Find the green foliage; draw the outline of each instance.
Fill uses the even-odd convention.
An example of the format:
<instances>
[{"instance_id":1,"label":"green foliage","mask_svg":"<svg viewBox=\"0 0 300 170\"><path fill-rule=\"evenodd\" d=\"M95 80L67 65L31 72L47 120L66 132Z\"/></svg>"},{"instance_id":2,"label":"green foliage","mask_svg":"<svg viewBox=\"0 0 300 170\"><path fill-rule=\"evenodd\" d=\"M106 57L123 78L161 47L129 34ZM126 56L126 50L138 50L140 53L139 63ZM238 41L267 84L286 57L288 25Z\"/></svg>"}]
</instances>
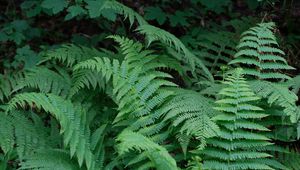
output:
<instances>
[{"instance_id":1,"label":"green foliage","mask_svg":"<svg viewBox=\"0 0 300 170\"><path fill-rule=\"evenodd\" d=\"M68 3L68 1L62 0L44 0L41 5L41 7L51 10L52 13L55 14L56 14L61 11L66 7L67 7Z\"/></svg>"},{"instance_id":2,"label":"green foliage","mask_svg":"<svg viewBox=\"0 0 300 170\"><path fill-rule=\"evenodd\" d=\"M204 160L204 169L272 169L270 164L265 160L272 156L271 155L260 150L261 147L265 147L271 144L268 138L261 133L261 132L270 130L254 121L268 116L268 114L263 113L263 109L252 104L255 101L259 100L251 90L245 79L241 75L241 70L237 69L232 75L227 77L225 83L227 86L220 91L219 95L223 95L220 99L216 101L217 105L216 110L223 112L213 118L220 127L220 134L219 136L208 140L208 146L203 150Z\"/></svg>"},{"instance_id":3,"label":"green foliage","mask_svg":"<svg viewBox=\"0 0 300 170\"><path fill-rule=\"evenodd\" d=\"M143 34L145 34L149 45L153 42L158 40L173 48L180 53L182 53L184 58L180 59L189 64L190 64L193 70L196 66L203 70L205 72L201 74L204 74L208 79L212 80L213 78L211 74L208 70L206 66L202 63L202 61L195 57L195 55L189 51L181 41L173 35L166 31L156 27L149 25L142 25L136 30Z\"/></svg>"},{"instance_id":4,"label":"green foliage","mask_svg":"<svg viewBox=\"0 0 300 170\"><path fill-rule=\"evenodd\" d=\"M274 23L262 23L254 27L243 33L239 44L237 47L239 52L235 54L235 59L230 62L230 64L245 64L250 66L250 68L244 69L245 75L249 75L258 77L260 79L290 79L290 77L284 74L277 72L280 70L289 70L294 68L288 65L286 60L281 56L286 54L278 48L278 44L275 36L272 30L274 29Z\"/></svg>"},{"instance_id":5,"label":"green foliage","mask_svg":"<svg viewBox=\"0 0 300 170\"><path fill-rule=\"evenodd\" d=\"M118 136L117 142L118 141L122 142L117 146L120 154L124 154L124 152L128 152L130 150L136 150L140 152L144 152L154 164L153 167L157 168L159 170L169 169L173 169L176 170L177 168L175 160L170 156L168 152L165 148L154 143L149 139L140 134L131 131L125 130Z\"/></svg>"},{"instance_id":6,"label":"green foliage","mask_svg":"<svg viewBox=\"0 0 300 170\"><path fill-rule=\"evenodd\" d=\"M18 86L14 88L17 90L22 89L26 87L39 89L40 92L45 93L50 93L50 92L57 95L65 96L67 95L71 85L71 80L67 73L66 73L62 70L61 69L61 73L56 73L56 72L46 68L41 67L37 67L26 72L24 78L20 80Z\"/></svg>"},{"instance_id":7,"label":"green foliage","mask_svg":"<svg viewBox=\"0 0 300 170\"><path fill-rule=\"evenodd\" d=\"M298 94L300 87L300 76L299 75L295 77L290 80L288 80L290 81L286 83L288 83L289 87L292 87L292 91L296 94Z\"/></svg>"},{"instance_id":8,"label":"green foliage","mask_svg":"<svg viewBox=\"0 0 300 170\"><path fill-rule=\"evenodd\" d=\"M167 18L165 13L163 12L161 8L157 7L149 7L145 9L146 12L144 17L146 18L144 19L151 20L155 20L161 25L165 22Z\"/></svg>"},{"instance_id":9,"label":"green foliage","mask_svg":"<svg viewBox=\"0 0 300 170\"><path fill-rule=\"evenodd\" d=\"M296 122L299 118L299 109L296 105L296 101L298 101L298 98L296 94L291 91L290 91L288 87L282 84L277 84L265 81L256 81L250 82L250 84L252 89L257 95L268 99L267 101L270 105L274 104L284 108L284 113L288 116L289 116L292 122Z\"/></svg>"},{"instance_id":10,"label":"green foliage","mask_svg":"<svg viewBox=\"0 0 300 170\"><path fill-rule=\"evenodd\" d=\"M23 78L23 76L24 76L22 72L18 72L20 73L13 73L5 75L0 74L0 100L3 101L6 99L10 99L9 98L12 92L16 87L18 83L19 80Z\"/></svg>"},{"instance_id":11,"label":"green foliage","mask_svg":"<svg viewBox=\"0 0 300 170\"><path fill-rule=\"evenodd\" d=\"M195 0L193 1L199 2L206 7L206 10L211 10L217 13L220 13L225 11L225 8L223 7L229 7L227 6L231 5L231 1L229 0L219 0L211 2L212 1L206 0Z\"/></svg>"},{"instance_id":12,"label":"green foliage","mask_svg":"<svg viewBox=\"0 0 300 170\"><path fill-rule=\"evenodd\" d=\"M198 149L203 148L206 144L205 139L210 138L216 136L219 131L218 127L210 118L216 115L218 112L214 110L212 104L206 100L208 99L193 91L184 90L178 89L180 90L176 90L176 96L171 100L167 104L167 108L172 108L166 115L164 121L172 119L172 125L176 127L179 126L180 128L179 132L180 136L179 140L181 143L187 140L180 141L184 139L181 137L187 138L194 137L201 142L198 147Z\"/></svg>"},{"instance_id":13,"label":"green foliage","mask_svg":"<svg viewBox=\"0 0 300 170\"><path fill-rule=\"evenodd\" d=\"M300 157L299 153L295 150L291 149L287 149L283 152L279 152L275 154L278 154L278 161L282 162L285 166L292 170L295 170L300 168Z\"/></svg>"},{"instance_id":14,"label":"green foliage","mask_svg":"<svg viewBox=\"0 0 300 170\"><path fill-rule=\"evenodd\" d=\"M205 63L205 64L209 69L210 67L210 72L215 73L216 70L230 61L233 57L236 52L235 47L236 45L234 41L228 41L228 39L234 39L234 35L232 33L228 32L224 32L218 31L219 32L214 32L201 35L199 35L198 39L201 40L197 43L200 49L199 52L196 52L196 55L200 57Z\"/></svg>"},{"instance_id":15,"label":"green foliage","mask_svg":"<svg viewBox=\"0 0 300 170\"><path fill-rule=\"evenodd\" d=\"M217 1L198 0L186 1L124 1L108 0L25 0L23 1L7 1L2 10L0 28L1 53L0 68L0 169L12 170L19 169L81 169L94 170L157 169L161 170L240 169L299 169L298 160L299 156L298 149L292 142L297 142L300 137L298 95L300 85L299 76L292 76L297 72L289 64L297 67L297 60L293 59L297 54L297 34L288 34L293 29L289 26L295 22L288 19L296 13L287 14L288 1L235 1L231 0ZM276 28L272 20L278 20ZM244 70L234 69L238 66ZM281 24L282 17L286 21Z\"/></svg>"},{"instance_id":16,"label":"green foliage","mask_svg":"<svg viewBox=\"0 0 300 170\"><path fill-rule=\"evenodd\" d=\"M21 44L26 38L26 30L27 32L29 28L30 29L29 23L24 20L16 20L10 23L7 23L1 30L0 37L0 41L2 42L9 41L13 41L17 44Z\"/></svg>"},{"instance_id":17,"label":"green foliage","mask_svg":"<svg viewBox=\"0 0 300 170\"><path fill-rule=\"evenodd\" d=\"M61 150L55 150L43 149L45 150L40 150L35 153L34 155L27 157L21 164L21 168L19 169L40 169L44 170L55 169L76 170L79 170L80 168L70 160L70 158L68 154L68 152Z\"/></svg>"},{"instance_id":18,"label":"green foliage","mask_svg":"<svg viewBox=\"0 0 300 170\"><path fill-rule=\"evenodd\" d=\"M12 66L17 67L21 65L23 65L23 68L26 69L34 67L41 59L40 56L39 56L32 50L30 48L27 44L26 46L17 49L15 57L15 61L12 64Z\"/></svg>"},{"instance_id":19,"label":"green foliage","mask_svg":"<svg viewBox=\"0 0 300 170\"><path fill-rule=\"evenodd\" d=\"M91 150L89 143L90 134L89 129L86 124L86 111L79 104L74 106L71 102L60 97L52 94L32 93L24 93L16 95L8 104L7 112L10 112L14 109L19 105L23 107L27 104L38 109L42 109L47 112L51 114L60 122L61 128L60 132L64 134L64 144L70 147L70 153L71 157L75 154L78 158L78 162L80 166L85 162L88 169L94 169L96 165L95 158Z\"/></svg>"},{"instance_id":20,"label":"green foliage","mask_svg":"<svg viewBox=\"0 0 300 170\"><path fill-rule=\"evenodd\" d=\"M68 66L72 66L77 63L81 61L83 61L93 57L105 55L105 54L100 52L97 50L92 48L88 48L80 46L77 46L73 44L68 44L70 45L63 45L59 48L47 52L47 55L46 60L57 60L62 63L64 63Z\"/></svg>"}]
</instances>

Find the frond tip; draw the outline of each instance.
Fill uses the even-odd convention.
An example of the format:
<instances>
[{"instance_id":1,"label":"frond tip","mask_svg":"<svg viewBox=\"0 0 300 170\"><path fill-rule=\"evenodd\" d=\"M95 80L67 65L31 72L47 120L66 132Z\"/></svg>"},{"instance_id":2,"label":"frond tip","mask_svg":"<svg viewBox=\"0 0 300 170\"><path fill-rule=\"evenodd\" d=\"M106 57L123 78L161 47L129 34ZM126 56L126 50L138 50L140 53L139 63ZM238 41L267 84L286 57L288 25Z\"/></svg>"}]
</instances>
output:
<instances>
[{"instance_id":1,"label":"frond tip","mask_svg":"<svg viewBox=\"0 0 300 170\"><path fill-rule=\"evenodd\" d=\"M257 77L261 79L290 79L290 77L277 71L282 70L290 70L295 68L288 65L286 60L281 56L286 55L279 47L274 34L273 31L275 24L271 22L272 23L261 23L254 27L243 33L239 44L237 47L238 51L235 55L235 59L230 62L230 64L241 64L250 66L244 68L244 74Z\"/></svg>"}]
</instances>

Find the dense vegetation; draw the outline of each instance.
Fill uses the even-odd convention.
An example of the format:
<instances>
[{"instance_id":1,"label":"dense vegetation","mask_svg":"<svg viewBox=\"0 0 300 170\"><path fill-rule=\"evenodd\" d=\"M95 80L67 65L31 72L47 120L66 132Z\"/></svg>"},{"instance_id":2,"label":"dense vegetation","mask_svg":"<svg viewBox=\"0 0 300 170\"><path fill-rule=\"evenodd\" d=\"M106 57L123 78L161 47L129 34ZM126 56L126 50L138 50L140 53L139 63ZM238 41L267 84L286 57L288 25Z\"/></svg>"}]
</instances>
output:
<instances>
[{"instance_id":1,"label":"dense vegetation","mask_svg":"<svg viewBox=\"0 0 300 170\"><path fill-rule=\"evenodd\" d=\"M300 110L298 96L300 87L299 62L299 26L298 2L291 0L164 0L135 1L95 0L8 0L0 5L1 10L0 21L1 26L0 37L1 46L0 73L0 170L18 169L73 170L77 169L98 170L147 169L170 170L182 169L191 170L213 169L220 170L260 169L300 170L299 140L300 136Z\"/></svg>"}]
</instances>

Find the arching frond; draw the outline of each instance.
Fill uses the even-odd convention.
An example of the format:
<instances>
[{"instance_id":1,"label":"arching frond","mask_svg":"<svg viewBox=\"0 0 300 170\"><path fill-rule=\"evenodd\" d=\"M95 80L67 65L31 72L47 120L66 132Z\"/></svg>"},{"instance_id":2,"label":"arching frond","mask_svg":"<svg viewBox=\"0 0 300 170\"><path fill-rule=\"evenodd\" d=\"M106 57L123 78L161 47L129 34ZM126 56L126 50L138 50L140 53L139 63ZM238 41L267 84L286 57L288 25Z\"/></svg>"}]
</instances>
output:
<instances>
[{"instance_id":1,"label":"arching frond","mask_svg":"<svg viewBox=\"0 0 300 170\"><path fill-rule=\"evenodd\" d=\"M153 162L155 167L159 170L174 169L174 170L178 169L176 165L176 161L172 158L168 152L164 147L160 146L149 139L138 133L132 132L134 131L125 130L118 136L117 141L121 141L120 142L117 147L119 152L121 155L131 150L135 150L139 152L146 152L147 157Z\"/></svg>"},{"instance_id":2,"label":"arching frond","mask_svg":"<svg viewBox=\"0 0 300 170\"><path fill-rule=\"evenodd\" d=\"M74 154L78 157L78 162L80 166L85 162L88 169L94 169L96 166L95 158L91 150L89 142L90 138L90 134L89 129L86 124L85 111L79 104L75 105L72 104L71 101L63 99L63 98L52 94L32 93L23 93L15 96L9 103L7 108L7 112L10 112L19 107L17 106L25 107L28 105L38 109L42 109L47 112L53 115L60 123L61 127L61 131L64 135L64 144L70 147L70 152L71 158Z\"/></svg>"},{"instance_id":3,"label":"arching frond","mask_svg":"<svg viewBox=\"0 0 300 170\"><path fill-rule=\"evenodd\" d=\"M118 72L120 65L118 60L112 60L106 57L95 57L95 58L82 62L74 66L74 70L72 79L74 83L73 84L71 88L69 97L71 97L81 89L85 87L91 88L96 88L97 86L103 89L108 85L111 80L114 73Z\"/></svg>"},{"instance_id":4,"label":"arching frond","mask_svg":"<svg viewBox=\"0 0 300 170\"><path fill-rule=\"evenodd\" d=\"M130 25L134 25L133 24L136 19L139 25L141 25L147 24L147 23L142 16L141 16L136 12L130 8L114 0L108 0L110 1L105 1L101 9L98 10L104 9L108 9L116 11L119 14L123 15L125 18L126 20L127 18L129 19Z\"/></svg>"},{"instance_id":5,"label":"arching frond","mask_svg":"<svg viewBox=\"0 0 300 170\"><path fill-rule=\"evenodd\" d=\"M184 55L183 56L180 60L190 65L193 71L195 67L201 68L200 69L205 72L203 73L208 79L213 80L213 78L211 74L207 68L199 58L198 58L189 50L187 48L179 39L172 34L164 30L154 26L150 25L142 25L138 27L137 31L142 34L145 34L148 41L148 45L155 41L160 41L173 48L178 52Z\"/></svg>"},{"instance_id":6,"label":"arching frond","mask_svg":"<svg viewBox=\"0 0 300 170\"><path fill-rule=\"evenodd\" d=\"M65 44L60 47L52 50L49 50L46 55L46 59L44 60L57 60L60 62L65 64L70 67L79 62L82 61L95 57L107 56L106 55L106 54L95 49L82 46L78 46L73 44Z\"/></svg>"},{"instance_id":7,"label":"arching frond","mask_svg":"<svg viewBox=\"0 0 300 170\"><path fill-rule=\"evenodd\" d=\"M18 82L18 86L14 89L15 91L26 87L33 88L37 88L40 92L47 93L52 93L58 95L65 96L68 94L71 84L71 80L69 76L68 78L68 74L60 74L56 72L46 68L42 67L36 67L38 68L31 69L27 72L25 72L25 77Z\"/></svg>"},{"instance_id":8,"label":"arching frond","mask_svg":"<svg viewBox=\"0 0 300 170\"><path fill-rule=\"evenodd\" d=\"M282 107L285 114L285 115L290 116L290 121L295 122L299 119L300 115L300 113L299 109L296 104L296 101L298 101L298 97L291 91L289 89L286 85L277 83L268 82L268 81L257 80L255 81L250 81L249 83L252 90L258 95L264 98L265 98L269 99L267 100L269 104L275 104Z\"/></svg>"}]
</instances>

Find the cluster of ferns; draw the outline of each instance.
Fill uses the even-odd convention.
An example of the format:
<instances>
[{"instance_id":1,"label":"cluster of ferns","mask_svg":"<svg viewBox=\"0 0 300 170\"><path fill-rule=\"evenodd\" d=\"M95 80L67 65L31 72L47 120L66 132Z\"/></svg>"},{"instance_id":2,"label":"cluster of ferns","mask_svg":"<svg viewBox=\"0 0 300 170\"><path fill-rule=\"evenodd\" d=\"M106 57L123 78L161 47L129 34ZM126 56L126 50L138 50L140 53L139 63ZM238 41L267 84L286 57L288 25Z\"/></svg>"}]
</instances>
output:
<instances>
[{"instance_id":1,"label":"cluster of ferns","mask_svg":"<svg viewBox=\"0 0 300 170\"><path fill-rule=\"evenodd\" d=\"M36 67L22 72L1 75L0 88L1 105L0 110L0 169L42 169L73 170L77 169L98 170L147 169L170 170L182 169L191 170L230 170L253 169L269 170L276 169L300 169L300 156L293 149L280 146L275 142L281 140L280 131L286 128L297 128L300 112L296 103L298 99L297 95L300 85L298 77L293 78L285 73L293 69L284 58L285 54L280 48L274 32L275 24L271 22L258 23L240 35L240 40L236 44L229 40L233 36L221 32L208 34L193 49L189 48L171 33L149 24L139 15L129 8L113 1L109 1L108 7L138 24L137 33L144 35L146 43L117 35L108 36L106 41L114 40L114 49L99 49L69 44L65 44L42 53L43 59ZM180 85L174 76L174 72L183 79L185 86ZM225 37L229 39L221 41Z\"/></svg>"}]
</instances>

